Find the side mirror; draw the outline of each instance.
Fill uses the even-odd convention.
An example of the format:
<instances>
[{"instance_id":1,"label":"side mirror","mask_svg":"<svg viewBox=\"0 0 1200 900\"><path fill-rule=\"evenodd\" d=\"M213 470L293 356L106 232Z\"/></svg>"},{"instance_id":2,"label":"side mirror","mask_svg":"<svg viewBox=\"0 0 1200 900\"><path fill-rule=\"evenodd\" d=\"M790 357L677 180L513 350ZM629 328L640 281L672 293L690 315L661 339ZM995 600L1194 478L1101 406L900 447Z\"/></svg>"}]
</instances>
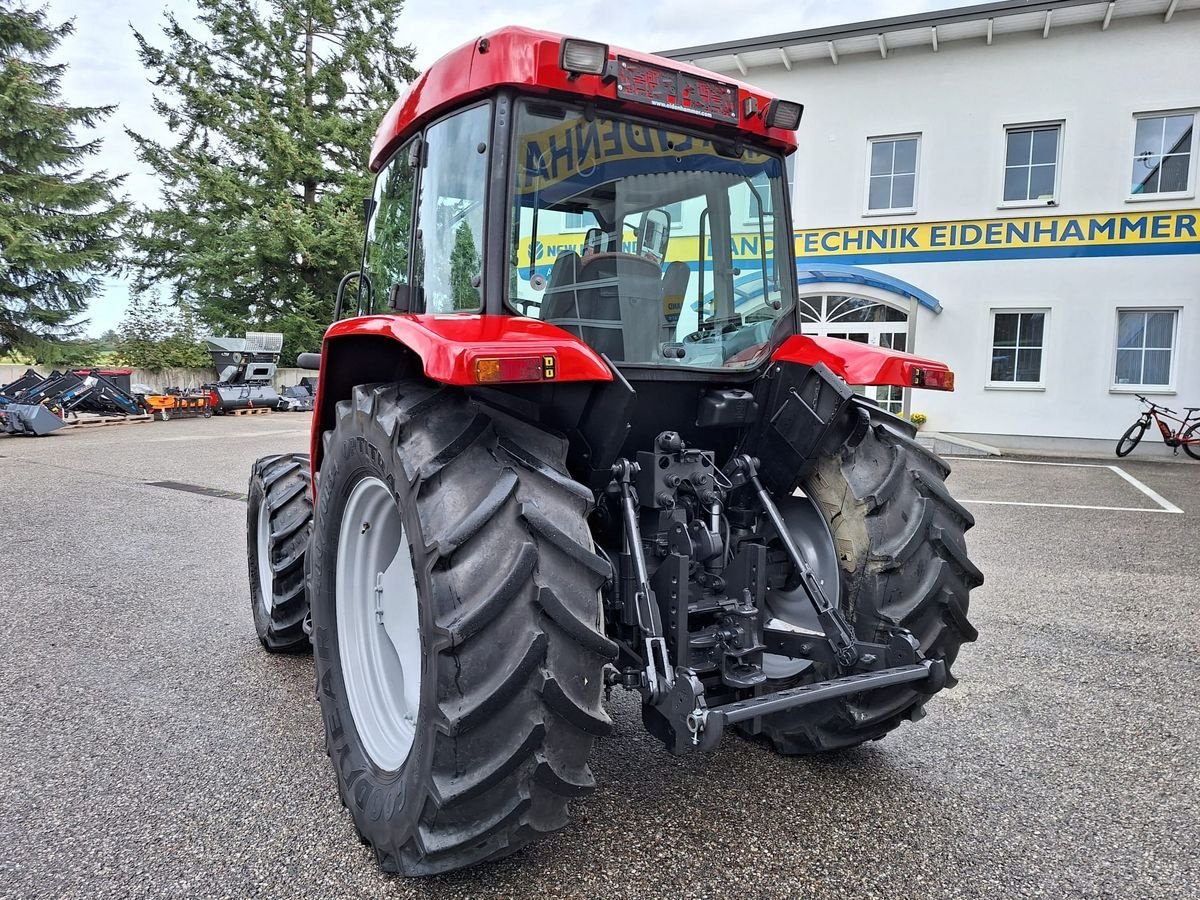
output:
<instances>
[{"instance_id":1,"label":"side mirror","mask_svg":"<svg viewBox=\"0 0 1200 900\"><path fill-rule=\"evenodd\" d=\"M397 283L392 285L388 297L388 308L392 311L399 313L409 313L412 309L412 300L413 292L410 285Z\"/></svg>"},{"instance_id":2,"label":"side mirror","mask_svg":"<svg viewBox=\"0 0 1200 900\"><path fill-rule=\"evenodd\" d=\"M300 353L297 358L296 364L298 368L315 371L319 371L320 367L321 355L320 353L305 352L307 353Z\"/></svg>"},{"instance_id":3,"label":"side mirror","mask_svg":"<svg viewBox=\"0 0 1200 900\"><path fill-rule=\"evenodd\" d=\"M664 209L653 209L642 213L637 235L637 254L661 265L665 260L669 241L671 221L670 216Z\"/></svg>"},{"instance_id":4,"label":"side mirror","mask_svg":"<svg viewBox=\"0 0 1200 900\"><path fill-rule=\"evenodd\" d=\"M587 230L585 234L581 254L581 256L588 256L602 252L605 240L604 232L599 227L592 227Z\"/></svg>"}]
</instances>

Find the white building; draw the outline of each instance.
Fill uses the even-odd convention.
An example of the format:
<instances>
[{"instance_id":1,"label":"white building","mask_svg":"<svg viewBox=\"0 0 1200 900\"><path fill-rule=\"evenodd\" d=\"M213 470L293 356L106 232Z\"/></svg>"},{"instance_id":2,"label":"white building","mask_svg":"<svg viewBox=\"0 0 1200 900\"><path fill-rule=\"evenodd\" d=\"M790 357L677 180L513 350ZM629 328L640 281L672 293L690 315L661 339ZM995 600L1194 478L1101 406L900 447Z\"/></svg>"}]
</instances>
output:
<instances>
[{"instance_id":1,"label":"white building","mask_svg":"<svg viewBox=\"0 0 1200 900\"><path fill-rule=\"evenodd\" d=\"M1007 0L970 7L669 51L663 54L762 86L806 105L795 163L794 214L803 295L808 297L810 330L893 346L950 363L958 378L955 394L918 391L908 398L879 397L929 415L929 427L1007 446L1052 445L1038 437L1113 440L1137 417L1137 392L1176 409L1200 403L1200 202L1196 201L1200 96L1200 0Z\"/></svg>"}]
</instances>

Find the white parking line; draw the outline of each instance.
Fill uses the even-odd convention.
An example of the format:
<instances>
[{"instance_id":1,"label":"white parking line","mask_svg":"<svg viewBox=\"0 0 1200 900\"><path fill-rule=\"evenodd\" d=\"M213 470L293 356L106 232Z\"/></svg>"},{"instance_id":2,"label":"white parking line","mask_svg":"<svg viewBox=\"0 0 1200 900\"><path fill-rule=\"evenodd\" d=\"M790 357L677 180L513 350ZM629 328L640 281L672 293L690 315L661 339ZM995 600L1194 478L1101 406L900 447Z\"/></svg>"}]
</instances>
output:
<instances>
[{"instance_id":1,"label":"white parking line","mask_svg":"<svg viewBox=\"0 0 1200 900\"><path fill-rule=\"evenodd\" d=\"M1071 463L1005 459L990 457L972 457L946 456L945 459L958 461L1004 463L1012 465L1035 465L1103 469L1111 471L1139 490L1157 504L1160 508L1138 508L1028 502L972 499L961 499L960 502L978 504L1089 510L1155 513L1182 514L1183 510L1116 465Z\"/></svg>"},{"instance_id":2,"label":"white parking line","mask_svg":"<svg viewBox=\"0 0 1200 900\"><path fill-rule=\"evenodd\" d=\"M1168 501L1156 492L1121 468L1115 465L1111 465L1107 467L1163 507L1164 511L1178 514L1182 514L1183 510Z\"/></svg>"}]
</instances>

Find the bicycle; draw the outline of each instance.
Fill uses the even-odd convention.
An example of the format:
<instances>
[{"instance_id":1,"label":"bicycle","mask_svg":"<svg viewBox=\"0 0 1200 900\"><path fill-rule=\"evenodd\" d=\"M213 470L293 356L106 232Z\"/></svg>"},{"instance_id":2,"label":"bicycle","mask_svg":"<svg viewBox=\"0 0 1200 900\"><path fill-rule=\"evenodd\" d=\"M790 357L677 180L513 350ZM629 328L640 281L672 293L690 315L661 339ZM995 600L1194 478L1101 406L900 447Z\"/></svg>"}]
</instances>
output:
<instances>
[{"instance_id":1,"label":"bicycle","mask_svg":"<svg viewBox=\"0 0 1200 900\"><path fill-rule=\"evenodd\" d=\"M1115 452L1118 457L1125 457L1138 445L1149 426L1152 419L1157 424L1165 444L1177 454L1180 447L1192 458L1200 460L1200 407L1185 407L1186 415L1182 418L1170 408L1156 404L1141 395L1134 395L1141 401L1149 406L1134 424L1129 427L1118 441ZM1179 423L1179 429L1173 429L1164 419Z\"/></svg>"}]
</instances>

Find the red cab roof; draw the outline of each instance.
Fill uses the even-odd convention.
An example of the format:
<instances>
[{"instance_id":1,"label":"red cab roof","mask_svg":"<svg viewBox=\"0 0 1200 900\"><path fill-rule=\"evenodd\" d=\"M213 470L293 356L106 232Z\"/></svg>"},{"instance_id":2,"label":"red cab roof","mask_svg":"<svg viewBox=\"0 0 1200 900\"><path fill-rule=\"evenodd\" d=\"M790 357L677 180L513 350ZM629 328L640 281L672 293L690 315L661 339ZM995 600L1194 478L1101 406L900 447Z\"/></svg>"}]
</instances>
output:
<instances>
[{"instance_id":1,"label":"red cab roof","mask_svg":"<svg viewBox=\"0 0 1200 900\"><path fill-rule=\"evenodd\" d=\"M549 94L553 93L618 100L616 82L597 75L580 75L573 78L559 64L560 45L564 35L511 26L493 32L453 50L432 64L388 110L375 134L370 159L370 169L377 172L399 143L422 125L447 110L503 86L517 87L532 93ZM741 116L740 124L719 126L696 114L665 108L653 108L654 117L685 125L733 130L756 137L762 142L788 154L796 148L795 133L784 129L767 128L761 116ZM609 46L609 60L621 57L737 87L739 93L737 109L743 111L747 99L753 98L761 111L774 96L760 89L674 60ZM624 100L618 102L632 110L651 111L649 106Z\"/></svg>"}]
</instances>

